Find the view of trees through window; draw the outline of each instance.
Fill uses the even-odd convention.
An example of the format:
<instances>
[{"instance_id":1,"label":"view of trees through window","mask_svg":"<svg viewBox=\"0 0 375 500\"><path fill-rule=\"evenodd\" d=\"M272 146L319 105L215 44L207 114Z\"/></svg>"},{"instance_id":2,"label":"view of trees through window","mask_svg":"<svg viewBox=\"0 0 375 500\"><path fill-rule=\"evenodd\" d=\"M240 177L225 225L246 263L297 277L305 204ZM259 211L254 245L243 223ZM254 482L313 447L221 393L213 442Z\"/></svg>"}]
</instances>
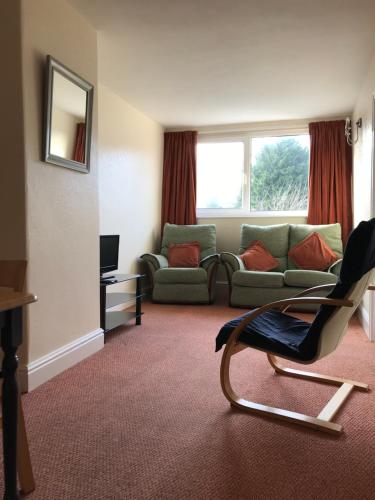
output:
<instances>
[{"instance_id":1,"label":"view of trees through window","mask_svg":"<svg viewBox=\"0 0 375 500\"><path fill-rule=\"evenodd\" d=\"M307 209L308 189L309 149L309 135L300 135L298 136L266 137L252 139L252 154L250 184L250 209L256 211L290 211L303 210Z\"/></svg>"},{"instance_id":2,"label":"view of trees through window","mask_svg":"<svg viewBox=\"0 0 375 500\"><path fill-rule=\"evenodd\" d=\"M220 209L260 211L294 211L307 210L308 188L309 152L309 135L263 137L254 137L250 139L250 149L245 148L245 140L228 140L198 143L197 154L197 208L202 209ZM245 158L245 154L249 156L247 151L251 151L251 158Z\"/></svg>"}]
</instances>

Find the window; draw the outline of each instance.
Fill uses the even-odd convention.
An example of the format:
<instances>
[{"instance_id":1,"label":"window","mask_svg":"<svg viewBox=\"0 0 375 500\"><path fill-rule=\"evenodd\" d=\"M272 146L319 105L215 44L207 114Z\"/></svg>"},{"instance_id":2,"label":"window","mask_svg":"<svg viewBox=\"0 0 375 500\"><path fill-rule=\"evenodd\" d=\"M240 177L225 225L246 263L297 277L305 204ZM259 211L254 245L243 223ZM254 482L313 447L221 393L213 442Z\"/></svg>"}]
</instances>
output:
<instances>
[{"instance_id":1,"label":"window","mask_svg":"<svg viewBox=\"0 0 375 500\"><path fill-rule=\"evenodd\" d=\"M298 211L307 209L309 152L309 136L305 135L295 136L267 137L251 138L251 165L250 188L250 211Z\"/></svg>"},{"instance_id":2,"label":"window","mask_svg":"<svg viewBox=\"0 0 375 500\"><path fill-rule=\"evenodd\" d=\"M220 142L198 143L197 148L197 207L207 209L241 209L243 202L244 158L244 142L231 142Z\"/></svg>"},{"instance_id":3,"label":"window","mask_svg":"<svg viewBox=\"0 0 375 500\"><path fill-rule=\"evenodd\" d=\"M305 133L296 133L292 135L271 135L257 136L249 134L240 138L232 138L201 140L197 147L197 202L198 216L248 216L252 214L266 213L268 215L284 212L305 213L307 209L309 156L309 135Z\"/></svg>"}]
</instances>

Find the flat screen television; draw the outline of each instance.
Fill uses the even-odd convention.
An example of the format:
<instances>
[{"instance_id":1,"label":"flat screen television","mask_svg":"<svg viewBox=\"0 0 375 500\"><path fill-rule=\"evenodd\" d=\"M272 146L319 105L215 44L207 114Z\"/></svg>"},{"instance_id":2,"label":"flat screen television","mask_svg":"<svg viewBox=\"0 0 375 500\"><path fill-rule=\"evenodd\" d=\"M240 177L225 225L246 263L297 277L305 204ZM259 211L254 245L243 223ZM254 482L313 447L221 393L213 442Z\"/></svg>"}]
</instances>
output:
<instances>
[{"instance_id":1,"label":"flat screen television","mask_svg":"<svg viewBox=\"0 0 375 500\"><path fill-rule=\"evenodd\" d=\"M119 241L120 235L100 235L100 274L101 276L105 273L113 271L118 269L118 263Z\"/></svg>"}]
</instances>

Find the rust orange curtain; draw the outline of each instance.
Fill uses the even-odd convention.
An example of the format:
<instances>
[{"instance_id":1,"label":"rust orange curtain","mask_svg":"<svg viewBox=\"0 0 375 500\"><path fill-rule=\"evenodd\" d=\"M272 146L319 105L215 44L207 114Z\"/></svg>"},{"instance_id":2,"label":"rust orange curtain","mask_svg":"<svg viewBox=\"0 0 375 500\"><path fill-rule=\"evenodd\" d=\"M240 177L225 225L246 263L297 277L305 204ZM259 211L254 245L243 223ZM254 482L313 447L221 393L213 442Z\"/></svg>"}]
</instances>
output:
<instances>
[{"instance_id":1,"label":"rust orange curtain","mask_svg":"<svg viewBox=\"0 0 375 500\"><path fill-rule=\"evenodd\" d=\"M85 123L77 123L76 134L75 146L74 149L73 160L82 163L86 162L85 161Z\"/></svg>"},{"instance_id":2,"label":"rust orange curtain","mask_svg":"<svg viewBox=\"0 0 375 500\"><path fill-rule=\"evenodd\" d=\"M351 148L347 143L344 132L345 120L309 123L310 143L309 201L307 224L326 224L340 222L342 229L342 238L345 245L352 227L353 220L352 213L352 153Z\"/></svg>"},{"instance_id":3,"label":"rust orange curtain","mask_svg":"<svg viewBox=\"0 0 375 500\"><path fill-rule=\"evenodd\" d=\"M185 131L183 132L165 132L164 137L163 185L162 192L162 214L161 221L163 230L165 222L176 224L196 224L196 156L197 132L193 131Z\"/></svg>"}]
</instances>

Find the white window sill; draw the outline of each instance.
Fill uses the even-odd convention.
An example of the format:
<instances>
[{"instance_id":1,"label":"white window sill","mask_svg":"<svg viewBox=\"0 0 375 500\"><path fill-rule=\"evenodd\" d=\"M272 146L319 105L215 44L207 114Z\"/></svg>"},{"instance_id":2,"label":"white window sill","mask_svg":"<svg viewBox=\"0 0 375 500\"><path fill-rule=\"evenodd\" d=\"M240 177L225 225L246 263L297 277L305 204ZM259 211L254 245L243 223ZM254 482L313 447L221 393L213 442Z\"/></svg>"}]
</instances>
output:
<instances>
[{"instance_id":1,"label":"white window sill","mask_svg":"<svg viewBox=\"0 0 375 500\"><path fill-rule=\"evenodd\" d=\"M296 218L307 217L307 210L299 211L256 211L246 212L238 210L239 211L233 211L221 209L201 209L196 211L197 218L201 219L204 218L217 218L215 219L224 218L279 218Z\"/></svg>"}]
</instances>

